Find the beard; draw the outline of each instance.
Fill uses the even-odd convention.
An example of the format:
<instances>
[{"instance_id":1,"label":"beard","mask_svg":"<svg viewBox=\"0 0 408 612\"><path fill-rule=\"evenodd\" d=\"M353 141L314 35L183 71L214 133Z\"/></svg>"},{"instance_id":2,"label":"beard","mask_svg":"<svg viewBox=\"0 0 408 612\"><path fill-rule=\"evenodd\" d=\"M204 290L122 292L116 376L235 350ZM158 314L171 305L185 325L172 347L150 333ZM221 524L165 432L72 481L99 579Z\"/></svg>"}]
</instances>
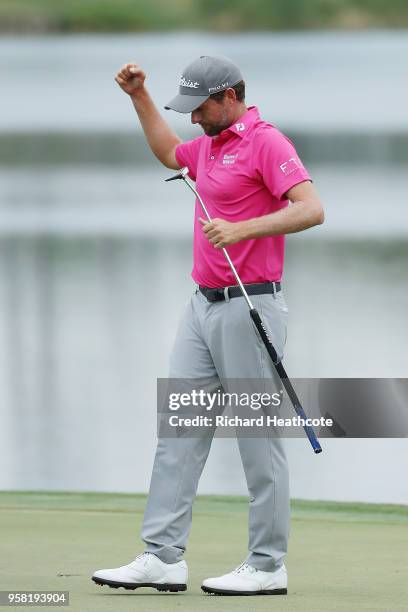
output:
<instances>
[{"instance_id":1,"label":"beard","mask_svg":"<svg viewBox=\"0 0 408 612\"><path fill-rule=\"evenodd\" d=\"M204 125L202 124L201 126L204 132L207 136L215 136L221 133L221 132L229 127L229 124L208 125Z\"/></svg>"},{"instance_id":2,"label":"beard","mask_svg":"<svg viewBox=\"0 0 408 612\"><path fill-rule=\"evenodd\" d=\"M230 127L231 123L227 117L227 112L224 111L222 115L221 121L219 123L215 124L202 123L200 124L204 132L208 136L215 136L219 134L226 129Z\"/></svg>"}]
</instances>

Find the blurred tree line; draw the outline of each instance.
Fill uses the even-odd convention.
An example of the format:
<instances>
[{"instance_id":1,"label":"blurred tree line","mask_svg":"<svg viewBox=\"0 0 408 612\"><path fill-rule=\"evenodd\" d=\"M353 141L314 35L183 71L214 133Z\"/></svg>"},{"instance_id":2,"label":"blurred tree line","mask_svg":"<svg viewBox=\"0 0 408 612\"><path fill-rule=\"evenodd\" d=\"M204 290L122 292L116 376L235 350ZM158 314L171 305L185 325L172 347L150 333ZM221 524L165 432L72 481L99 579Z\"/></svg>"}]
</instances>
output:
<instances>
[{"instance_id":1,"label":"blurred tree line","mask_svg":"<svg viewBox=\"0 0 408 612\"><path fill-rule=\"evenodd\" d=\"M122 0L0 0L0 31L4 33L11 32L62 32L123 32L186 29L199 29L230 32L248 30L360 29L369 28L408 28L408 0Z\"/></svg>"}]
</instances>

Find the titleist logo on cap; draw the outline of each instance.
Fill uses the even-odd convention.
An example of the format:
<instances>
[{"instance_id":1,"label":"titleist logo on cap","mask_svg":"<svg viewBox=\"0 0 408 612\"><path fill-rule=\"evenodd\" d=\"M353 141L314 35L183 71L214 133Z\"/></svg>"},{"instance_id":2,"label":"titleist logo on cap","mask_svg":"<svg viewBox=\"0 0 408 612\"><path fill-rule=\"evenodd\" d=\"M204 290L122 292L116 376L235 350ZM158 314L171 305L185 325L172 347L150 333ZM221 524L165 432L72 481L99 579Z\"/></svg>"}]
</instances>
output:
<instances>
[{"instance_id":1,"label":"titleist logo on cap","mask_svg":"<svg viewBox=\"0 0 408 612\"><path fill-rule=\"evenodd\" d=\"M196 82L192 82L190 79L186 80L184 76L183 75L180 79L179 85L182 86L191 88L195 88L199 87L200 83Z\"/></svg>"}]
</instances>

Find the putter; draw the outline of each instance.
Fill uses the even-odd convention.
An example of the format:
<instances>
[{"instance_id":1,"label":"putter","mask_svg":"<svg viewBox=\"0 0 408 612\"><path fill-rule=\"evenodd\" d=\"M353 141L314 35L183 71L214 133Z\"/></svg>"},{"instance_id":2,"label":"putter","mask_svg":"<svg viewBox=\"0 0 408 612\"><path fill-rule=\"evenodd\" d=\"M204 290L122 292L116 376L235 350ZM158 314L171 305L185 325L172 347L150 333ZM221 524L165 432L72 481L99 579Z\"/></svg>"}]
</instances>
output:
<instances>
[{"instance_id":1,"label":"putter","mask_svg":"<svg viewBox=\"0 0 408 612\"><path fill-rule=\"evenodd\" d=\"M278 361L278 357L275 349L258 312L254 307L236 270L225 248L222 248L223 253L232 271L243 296L248 306L250 315L262 339L268 353L271 358L275 368L290 399L294 409L297 415L306 421L307 416L284 368L282 362ZM182 179L194 194L200 203L205 215L209 222L211 222L211 218L203 201L199 194L187 178L188 168L184 166L179 173L165 180L165 182ZM303 427L306 434L315 453L321 453L322 449L313 428L305 423Z\"/></svg>"}]
</instances>

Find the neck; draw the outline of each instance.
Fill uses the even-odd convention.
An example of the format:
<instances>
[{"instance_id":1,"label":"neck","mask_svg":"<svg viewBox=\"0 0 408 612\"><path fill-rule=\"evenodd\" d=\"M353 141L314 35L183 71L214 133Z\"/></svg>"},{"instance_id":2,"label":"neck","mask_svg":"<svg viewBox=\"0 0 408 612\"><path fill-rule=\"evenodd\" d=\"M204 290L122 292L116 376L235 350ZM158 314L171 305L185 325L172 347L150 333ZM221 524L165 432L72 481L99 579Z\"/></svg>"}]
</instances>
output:
<instances>
[{"instance_id":1,"label":"neck","mask_svg":"<svg viewBox=\"0 0 408 612\"><path fill-rule=\"evenodd\" d=\"M232 116L231 123L231 125L236 122L239 118L243 116L248 109L247 108L245 103L243 102L239 102L241 103L237 103L237 105Z\"/></svg>"}]
</instances>

